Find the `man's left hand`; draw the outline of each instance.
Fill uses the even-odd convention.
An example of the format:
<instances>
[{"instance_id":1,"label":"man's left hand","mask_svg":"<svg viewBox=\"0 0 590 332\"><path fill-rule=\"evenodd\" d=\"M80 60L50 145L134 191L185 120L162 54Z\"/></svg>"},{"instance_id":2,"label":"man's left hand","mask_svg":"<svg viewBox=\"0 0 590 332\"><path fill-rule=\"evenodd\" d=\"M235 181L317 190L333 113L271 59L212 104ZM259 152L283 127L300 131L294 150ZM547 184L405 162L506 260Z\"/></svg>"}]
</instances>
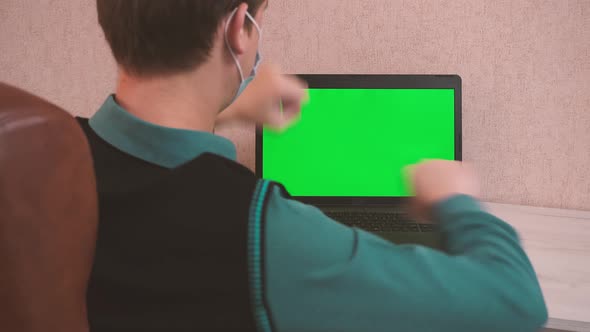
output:
<instances>
[{"instance_id":1,"label":"man's left hand","mask_svg":"<svg viewBox=\"0 0 590 332\"><path fill-rule=\"evenodd\" d=\"M297 77L283 74L278 67L268 64L262 64L259 69L258 73L254 79L237 99L225 110L218 117L217 125L234 121L244 121L264 125L274 129L283 129L287 127L297 120L300 114L302 105L307 101L306 83Z\"/></svg>"}]
</instances>

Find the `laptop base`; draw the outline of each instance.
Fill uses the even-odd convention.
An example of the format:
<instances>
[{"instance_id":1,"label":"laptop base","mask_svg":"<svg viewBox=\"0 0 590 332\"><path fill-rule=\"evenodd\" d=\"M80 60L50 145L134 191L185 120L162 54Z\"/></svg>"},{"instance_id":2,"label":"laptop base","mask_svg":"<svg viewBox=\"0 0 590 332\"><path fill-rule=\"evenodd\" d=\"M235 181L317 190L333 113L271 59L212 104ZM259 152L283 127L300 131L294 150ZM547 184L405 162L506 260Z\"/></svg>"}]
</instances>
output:
<instances>
[{"instance_id":1,"label":"laptop base","mask_svg":"<svg viewBox=\"0 0 590 332\"><path fill-rule=\"evenodd\" d=\"M411 244L424 246L439 250L443 248L443 239L441 234L435 225L429 224L418 223L408 216L404 209L398 206L394 207L372 207L350 206L321 206L320 209L327 215L340 222L348 226L358 228L372 233L398 245Z\"/></svg>"}]
</instances>

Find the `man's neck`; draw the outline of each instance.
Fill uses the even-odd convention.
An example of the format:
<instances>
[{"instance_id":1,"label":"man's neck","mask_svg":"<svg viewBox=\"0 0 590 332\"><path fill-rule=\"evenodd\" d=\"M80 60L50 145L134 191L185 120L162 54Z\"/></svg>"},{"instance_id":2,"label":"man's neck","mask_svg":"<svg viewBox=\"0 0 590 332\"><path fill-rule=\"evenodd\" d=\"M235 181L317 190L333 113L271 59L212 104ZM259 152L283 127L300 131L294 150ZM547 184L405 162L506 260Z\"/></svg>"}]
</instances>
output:
<instances>
[{"instance_id":1,"label":"man's neck","mask_svg":"<svg viewBox=\"0 0 590 332\"><path fill-rule=\"evenodd\" d=\"M183 129L212 132L214 128L217 116L221 108L220 101L224 97L219 95L220 89L216 86L217 82L212 82L205 77L201 78L198 76L204 76L195 73L161 78L137 78L120 72L116 96L116 100L124 109L143 120L161 126Z\"/></svg>"}]
</instances>

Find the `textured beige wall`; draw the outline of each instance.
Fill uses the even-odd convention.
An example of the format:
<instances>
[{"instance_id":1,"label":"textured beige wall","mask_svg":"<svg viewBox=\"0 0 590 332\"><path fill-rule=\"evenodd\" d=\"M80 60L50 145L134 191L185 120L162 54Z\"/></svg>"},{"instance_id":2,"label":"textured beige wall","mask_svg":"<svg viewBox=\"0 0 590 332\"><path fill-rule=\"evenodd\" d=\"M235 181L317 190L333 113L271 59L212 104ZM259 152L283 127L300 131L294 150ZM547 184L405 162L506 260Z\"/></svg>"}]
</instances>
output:
<instances>
[{"instance_id":1,"label":"textured beige wall","mask_svg":"<svg viewBox=\"0 0 590 332\"><path fill-rule=\"evenodd\" d=\"M474 162L481 171L486 198L492 201L590 210L590 0L368 0L271 0L269 16L265 26L264 48L265 58L281 63L287 71L295 73L459 73L464 79L464 105L465 159ZM0 79L27 88L56 102L76 114L91 115L114 86L113 64L97 25L93 0L0 0ZM251 128L235 128L226 133L238 143L241 161L253 166L253 136Z\"/></svg>"}]
</instances>

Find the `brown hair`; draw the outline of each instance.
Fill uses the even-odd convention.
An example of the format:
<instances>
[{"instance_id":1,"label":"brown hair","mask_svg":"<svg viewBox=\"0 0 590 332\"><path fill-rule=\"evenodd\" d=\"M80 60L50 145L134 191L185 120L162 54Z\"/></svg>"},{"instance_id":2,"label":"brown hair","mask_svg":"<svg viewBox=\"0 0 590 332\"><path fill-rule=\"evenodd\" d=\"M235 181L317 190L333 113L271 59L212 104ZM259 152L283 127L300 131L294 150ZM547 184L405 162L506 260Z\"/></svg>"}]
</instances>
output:
<instances>
[{"instance_id":1,"label":"brown hair","mask_svg":"<svg viewBox=\"0 0 590 332\"><path fill-rule=\"evenodd\" d=\"M242 3L248 3L250 14L255 15L266 0L97 0L98 19L117 63L130 73L141 76L171 74L193 69L207 59L213 46L213 39L220 23L223 18Z\"/></svg>"}]
</instances>

